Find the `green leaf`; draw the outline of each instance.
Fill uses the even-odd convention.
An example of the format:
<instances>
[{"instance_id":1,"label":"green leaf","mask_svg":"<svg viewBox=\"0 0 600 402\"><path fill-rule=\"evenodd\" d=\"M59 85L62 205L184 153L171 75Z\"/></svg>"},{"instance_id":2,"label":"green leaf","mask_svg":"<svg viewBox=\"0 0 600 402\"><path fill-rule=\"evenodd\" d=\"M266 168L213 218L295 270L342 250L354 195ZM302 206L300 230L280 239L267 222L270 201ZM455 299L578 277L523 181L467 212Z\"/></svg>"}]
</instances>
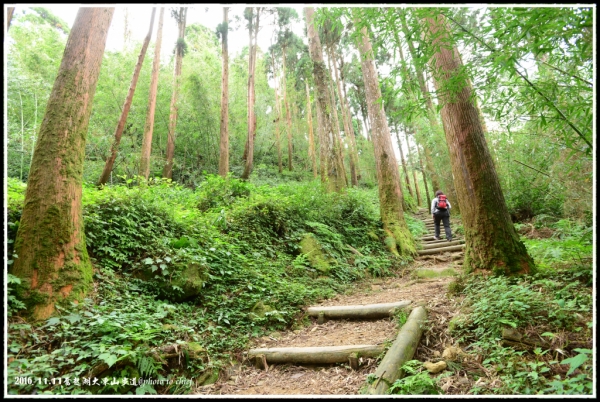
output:
<instances>
[{"instance_id":1,"label":"green leaf","mask_svg":"<svg viewBox=\"0 0 600 402\"><path fill-rule=\"evenodd\" d=\"M570 366L569 370L566 375L569 375L573 373L576 369L586 362L589 358L589 356L585 354L579 354L575 356L561 361L561 364L570 364Z\"/></svg>"},{"instance_id":2,"label":"green leaf","mask_svg":"<svg viewBox=\"0 0 600 402\"><path fill-rule=\"evenodd\" d=\"M145 257L144 262L147 266L148 265L152 264L153 262L152 258L148 258L150 257L146 258Z\"/></svg>"},{"instance_id":3,"label":"green leaf","mask_svg":"<svg viewBox=\"0 0 600 402\"><path fill-rule=\"evenodd\" d=\"M68 322L74 323L81 320L81 315L73 313L64 317L68 320L70 321Z\"/></svg>"},{"instance_id":4,"label":"green leaf","mask_svg":"<svg viewBox=\"0 0 600 402\"><path fill-rule=\"evenodd\" d=\"M48 318L46 326L53 326L60 323L60 318L57 317L53 317L49 319Z\"/></svg>"},{"instance_id":5,"label":"green leaf","mask_svg":"<svg viewBox=\"0 0 600 402\"><path fill-rule=\"evenodd\" d=\"M118 356L110 353L104 353L98 356L98 358L102 360L110 367L118 360Z\"/></svg>"}]
</instances>

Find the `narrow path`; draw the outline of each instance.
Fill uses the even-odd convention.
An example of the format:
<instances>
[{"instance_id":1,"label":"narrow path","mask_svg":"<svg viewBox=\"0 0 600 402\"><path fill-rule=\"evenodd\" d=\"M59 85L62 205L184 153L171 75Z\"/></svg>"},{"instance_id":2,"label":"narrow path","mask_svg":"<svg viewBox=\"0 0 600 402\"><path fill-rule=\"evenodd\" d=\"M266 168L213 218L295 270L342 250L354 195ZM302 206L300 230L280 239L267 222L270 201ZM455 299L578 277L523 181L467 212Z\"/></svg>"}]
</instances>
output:
<instances>
[{"instance_id":1,"label":"narrow path","mask_svg":"<svg viewBox=\"0 0 600 402\"><path fill-rule=\"evenodd\" d=\"M416 352L413 358L424 361L439 358L445 348L452 345L453 341L446 333L448 321L456 314L452 301L446 295L448 285L460 269L459 260L463 252L459 250L448 251L448 242L434 242L431 217L425 209L417 214L430 227L430 232L422 240L422 246L434 250L433 254L420 255L411 266L404 270L398 277L366 280L358 284L350 292L322 302L319 306L338 306L365 305L397 302L403 300L411 300L411 306L424 305L428 313L428 327L424 332ZM358 395L366 383L366 377L377 369L376 358L359 357L356 369L351 368L349 362L317 365L285 363L265 363L255 365L255 359L249 359L247 353L242 364L232 367L214 384L197 388L196 393L202 395ZM298 348L355 345L389 345L397 336L399 329L392 317L373 319L340 319L320 320L307 314L303 321L309 324L301 328L284 332L275 332L251 342L250 348ZM451 246L462 246L462 242Z\"/></svg>"}]
</instances>

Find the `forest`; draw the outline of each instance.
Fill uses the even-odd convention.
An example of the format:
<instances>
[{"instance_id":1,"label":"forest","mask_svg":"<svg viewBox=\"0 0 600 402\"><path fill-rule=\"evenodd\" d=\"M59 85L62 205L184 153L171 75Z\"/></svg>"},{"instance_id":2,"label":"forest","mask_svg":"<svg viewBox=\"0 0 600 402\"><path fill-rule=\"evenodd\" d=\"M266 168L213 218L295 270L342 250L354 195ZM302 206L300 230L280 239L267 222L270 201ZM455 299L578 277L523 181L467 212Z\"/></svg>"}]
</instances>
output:
<instances>
[{"instance_id":1,"label":"forest","mask_svg":"<svg viewBox=\"0 0 600 402\"><path fill-rule=\"evenodd\" d=\"M59 6L32 7L4 5L4 113L5 397L63 395L463 395L487 397L494 395L596 395L595 180L595 5L330 7L252 5L208 6L202 4L79 7L71 24Z\"/></svg>"}]
</instances>

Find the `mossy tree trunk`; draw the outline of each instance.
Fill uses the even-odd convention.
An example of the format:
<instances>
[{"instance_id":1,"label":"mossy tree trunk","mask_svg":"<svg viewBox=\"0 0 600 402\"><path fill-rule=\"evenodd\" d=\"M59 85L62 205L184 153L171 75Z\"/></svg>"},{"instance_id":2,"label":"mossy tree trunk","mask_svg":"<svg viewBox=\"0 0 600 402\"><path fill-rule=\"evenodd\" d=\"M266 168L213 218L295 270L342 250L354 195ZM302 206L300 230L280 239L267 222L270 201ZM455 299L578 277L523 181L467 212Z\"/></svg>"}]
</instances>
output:
<instances>
[{"instance_id":1,"label":"mossy tree trunk","mask_svg":"<svg viewBox=\"0 0 600 402\"><path fill-rule=\"evenodd\" d=\"M173 90L170 109L169 127L167 139L166 160L163 170L163 178L172 179L173 162L175 146L175 135L178 113L178 107L177 103L179 94L179 77L181 76L182 66L182 61L185 47L184 42L185 31L187 11L187 7L180 7L177 14L178 32L178 38L175 51L175 60L173 84Z\"/></svg>"},{"instance_id":2,"label":"mossy tree trunk","mask_svg":"<svg viewBox=\"0 0 600 402\"><path fill-rule=\"evenodd\" d=\"M138 59L130 85L128 93L123 106L121 115L114 133L114 140L111 149L111 154L107 160L105 166L97 183L98 186L106 184L110 177L117 156L118 150L131 105L147 49L151 38L154 22L156 10L155 6L152 11L149 30L144 40Z\"/></svg>"},{"instance_id":3,"label":"mossy tree trunk","mask_svg":"<svg viewBox=\"0 0 600 402\"><path fill-rule=\"evenodd\" d=\"M144 135L142 143L140 160L139 175L145 177L143 178L148 179L150 170L150 163L154 121L160 65L160 52L161 48L164 13L164 7L161 7L159 17L155 47L149 95L149 99L144 130Z\"/></svg>"},{"instance_id":4,"label":"mossy tree trunk","mask_svg":"<svg viewBox=\"0 0 600 402\"><path fill-rule=\"evenodd\" d=\"M229 153L228 110L229 95L228 84L229 69L228 66L228 13L229 7L223 7L223 22L219 30L222 42L222 81L221 86L222 90L221 101L220 134L219 163L219 175L226 179L229 169Z\"/></svg>"},{"instance_id":5,"label":"mossy tree trunk","mask_svg":"<svg viewBox=\"0 0 600 402\"><path fill-rule=\"evenodd\" d=\"M53 314L55 303L65 300L82 299L89 289L92 281L92 268L86 249L81 201L85 145L92 104L105 47L106 39L114 8L81 7L67 41L61 64L48 102L44 119L42 123L31 167L22 215L15 243L16 258L11 273L23 280L24 288L23 296L34 319L44 320Z\"/></svg>"},{"instance_id":6,"label":"mossy tree trunk","mask_svg":"<svg viewBox=\"0 0 600 402\"><path fill-rule=\"evenodd\" d=\"M431 61L434 72L434 81L439 100L442 106L441 113L446 139L449 149L455 186L462 211L462 219L465 230L466 249L464 266L467 271L491 271L496 274L519 274L530 273L535 269L534 264L511 221L495 168L486 143L478 111L472 100L472 91L459 58L443 16L439 15L423 19L435 52Z\"/></svg>"},{"instance_id":7,"label":"mossy tree trunk","mask_svg":"<svg viewBox=\"0 0 600 402\"><path fill-rule=\"evenodd\" d=\"M255 73L257 40L257 36L259 25L260 7L256 8L256 13L253 12L253 7L247 7L246 12L249 23L249 67L247 105L248 135L244 153L245 167L240 179L248 180L253 169L254 138L255 139L257 123L254 107L255 103ZM254 21L254 13L256 16L256 21Z\"/></svg>"},{"instance_id":8,"label":"mossy tree trunk","mask_svg":"<svg viewBox=\"0 0 600 402\"><path fill-rule=\"evenodd\" d=\"M359 10L354 8L355 24L360 35L359 51L361 56L361 64L369 115L372 126L372 138L376 164L380 205L380 213L384 229L387 235L386 244L392 253L399 255L411 255L415 253L415 243L406 223L402 206L403 196L399 180L398 164L392 146L391 136L383 105L377 101L382 98L372 48L366 27L361 24Z\"/></svg>"},{"instance_id":9,"label":"mossy tree trunk","mask_svg":"<svg viewBox=\"0 0 600 402\"><path fill-rule=\"evenodd\" d=\"M339 151L336 147L335 135L332 118L333 103L330 94L328 80L328 75L323 58L321 43L314 25L314 8L308 7L304 9L306 20L309 42L309 50L310 56L313 62L313 75L316 88L317 106L318 120L320 125L321 135L320 145L325 153L325 166L321 166L323 174L321 179L326 181L328 190L338 192L346 189L346 180L343 165L340 165Z\"/></svg>"}]
</instances>

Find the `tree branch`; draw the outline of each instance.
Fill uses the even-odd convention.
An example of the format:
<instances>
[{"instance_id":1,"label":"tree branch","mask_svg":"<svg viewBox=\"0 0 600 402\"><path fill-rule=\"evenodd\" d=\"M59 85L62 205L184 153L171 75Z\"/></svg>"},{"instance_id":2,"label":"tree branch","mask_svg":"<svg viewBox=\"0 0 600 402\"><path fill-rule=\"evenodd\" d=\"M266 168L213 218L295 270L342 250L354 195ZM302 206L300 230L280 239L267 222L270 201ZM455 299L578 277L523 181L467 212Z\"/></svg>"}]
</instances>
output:
<instances>
[{"instance_id":1,"label":"tree branch","mask_svg":"<svg viewBox=\"0 0 600 402\"><path fill-rule=\"evenodd\" d=\"M511 66L518 75L525 80L525 82L537 92L561 117L579 136L588 146L592 151L593 145L583 134L564 114L553 102L532 83L515 67ZM451 17L452 16L443 15L454 23L461 29L465 32L470 35L478 41L484 46L492 52L494 53L498 52L494 48L465 28ZM523 68L513 56L510 57L513 59L515 64L522 68Z\"/></svg>"}]
</instances>

